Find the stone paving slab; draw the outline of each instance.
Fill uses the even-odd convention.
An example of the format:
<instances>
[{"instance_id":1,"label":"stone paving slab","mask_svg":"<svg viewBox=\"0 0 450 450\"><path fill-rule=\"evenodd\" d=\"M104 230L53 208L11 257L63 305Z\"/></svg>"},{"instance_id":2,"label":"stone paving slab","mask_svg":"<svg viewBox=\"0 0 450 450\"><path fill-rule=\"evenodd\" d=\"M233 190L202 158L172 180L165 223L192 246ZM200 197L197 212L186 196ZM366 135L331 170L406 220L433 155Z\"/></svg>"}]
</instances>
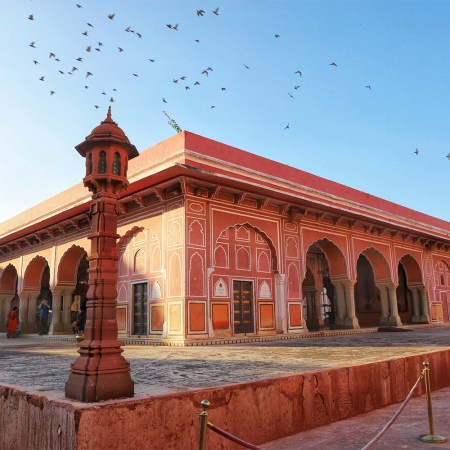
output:
<instances>
[{"instance_id":1,"label":"stone paving slab","mask_svg":"<svg viewBox=\"0 0 450 450\"><path fill-rule=\"evenodd\" d=\"M295 373L356 365L450 348L450 325L441 327L419 328L409 332L378 332L265 342L256 342L245 344L181 347L125 345L124 355L131 365L131 369L137 395L151 395L197 389L283 376ZM78 355L75 341L64 341L34 337L20 337L8 340L4 336L0 338L0 383L14 385L35 391L64 395L64 386L69 374L70 365Z\"/></svg>"}]
</instances>

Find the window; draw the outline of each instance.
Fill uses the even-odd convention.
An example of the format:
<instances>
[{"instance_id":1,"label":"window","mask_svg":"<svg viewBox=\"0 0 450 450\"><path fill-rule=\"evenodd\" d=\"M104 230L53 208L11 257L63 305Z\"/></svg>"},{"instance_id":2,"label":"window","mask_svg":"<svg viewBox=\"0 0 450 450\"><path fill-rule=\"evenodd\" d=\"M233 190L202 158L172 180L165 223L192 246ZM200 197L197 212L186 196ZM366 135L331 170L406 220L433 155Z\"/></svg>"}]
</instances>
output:
<instances>
[{"instance_id":1,"label":"window","mask_svg":"<svg viewBox=\"0 0 450 450\"><path fill-rule=\"evenodd\" d=\"M103 150L102 150L99 155L98 172L100 174L105 174L107 170L106 152Z\"/></svg>"},{"instance_id":2,"label":"window","mask_svg":"<svg viewBox=\"0 0 450 450\"><path fill-rule=\"evenodd\" d=\"M113 160L112 169L112 171L114 175L120 175L121 168L120 155L118 152L115 152Z\"/></svg>"}]
</instances>

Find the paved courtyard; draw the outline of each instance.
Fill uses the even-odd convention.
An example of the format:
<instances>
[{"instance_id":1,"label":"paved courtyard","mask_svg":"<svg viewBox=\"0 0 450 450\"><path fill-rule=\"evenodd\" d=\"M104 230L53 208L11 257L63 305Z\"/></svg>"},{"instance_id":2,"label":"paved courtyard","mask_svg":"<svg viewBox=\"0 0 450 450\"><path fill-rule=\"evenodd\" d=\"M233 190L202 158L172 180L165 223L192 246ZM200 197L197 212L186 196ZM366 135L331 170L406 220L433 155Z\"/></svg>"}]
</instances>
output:
<instances>
[{"instance_id":1,"label":"paved courtyard","mask_svg":"<svg viewBox=\"0 0 450 450\"><path fill-rule=\"evenodd\" d=\"M216 386L287 375L300 372L362 364L396 357L413 355L450 347L450 326L418 328L408 332L380 332L305 338L289 340L243 344L184 347L129 345L124 346L124 355L130 363L137 396L165 393ZM22 337L7 340L3 335L0 339L0 383L17 385L32 390L63 395L65 383L68 377L70 365L78 355L75 341L66 341L33 337Z\"/></svg>"}]
</instances>

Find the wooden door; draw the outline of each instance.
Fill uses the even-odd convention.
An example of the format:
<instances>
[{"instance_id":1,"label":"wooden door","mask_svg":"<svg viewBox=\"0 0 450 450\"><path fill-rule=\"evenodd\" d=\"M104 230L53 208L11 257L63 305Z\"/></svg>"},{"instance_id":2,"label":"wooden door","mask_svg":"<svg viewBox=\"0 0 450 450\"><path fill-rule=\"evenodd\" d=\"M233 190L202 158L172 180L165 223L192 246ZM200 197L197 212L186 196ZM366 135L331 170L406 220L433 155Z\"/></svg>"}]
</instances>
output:
<instances>
[{"instance_id":1,"label":"wooden door","mask_svg":"<svg viewBox=\"0 0 450 450\"><path fill-rule=\"evenodd\" d=\"M147 296L148 285L145 281L145 283L138 283L133 285L133 307L134 312L133 335L147 335L147 322L148 324L147 315L148 317Z\"/></svg>"},{"instance_id":2,"label":"wooden door","mask_svg":"<svg viewBox=\"0 0 450 450\"><path fill-rule=\"evenodd\" d=\"M236 279L233 283L234 305L234 334L245 333L254 333L253 307L253 286L251 281L238 281Z\"/></svg>"}]
</instances>

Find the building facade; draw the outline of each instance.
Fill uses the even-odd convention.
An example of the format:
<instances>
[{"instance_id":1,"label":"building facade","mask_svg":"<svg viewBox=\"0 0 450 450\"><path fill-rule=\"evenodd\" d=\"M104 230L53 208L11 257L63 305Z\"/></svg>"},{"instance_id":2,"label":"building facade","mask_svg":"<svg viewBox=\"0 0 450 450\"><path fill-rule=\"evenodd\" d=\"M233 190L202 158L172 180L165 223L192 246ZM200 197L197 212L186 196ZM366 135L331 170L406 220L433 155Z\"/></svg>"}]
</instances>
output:
<instances>
[{"instance_id":1,"label":"building facade","mask_svg":"<svg viewBox=\"0 0 450 450\"><path fill-rule=\"evenodd\" d=\"M121 197L116 251L118 278L116 312L120 335L152 340L163 343L251 336L306 333L326 328L354 328L383 325L424 324L449 321L450 295L450 223L409 209L302 171L185 131L148 149L129 162L129 188ZM72 321L85 305L89 267L90 195L81 183L0 224L0 331L4 331L7 313L12 306L19 306L22 333L37 333L37 306L42 298L47 298L52 306L50 334L72 334Z\"/></svg>"}]
</instances>

